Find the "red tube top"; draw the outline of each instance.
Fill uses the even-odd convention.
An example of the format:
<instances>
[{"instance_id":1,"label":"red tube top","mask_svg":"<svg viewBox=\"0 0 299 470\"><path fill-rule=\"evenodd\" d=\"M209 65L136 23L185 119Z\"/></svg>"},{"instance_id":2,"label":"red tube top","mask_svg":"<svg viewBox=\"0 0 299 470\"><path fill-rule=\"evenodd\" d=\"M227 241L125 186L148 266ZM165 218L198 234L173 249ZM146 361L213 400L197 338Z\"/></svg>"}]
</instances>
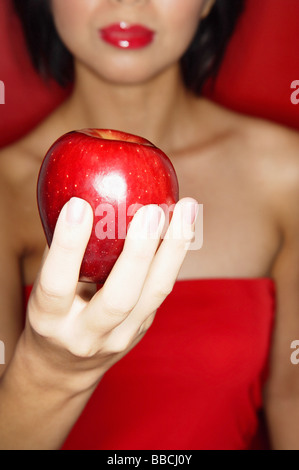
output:
<instances>
[{"instance_id":1,"label":"red tube top","mask_svg":"<svg viewBox=\"0 0 299 470\"><path fill-rule=\"evenodd\" d=\"M87 450L91 449L122 450L144 450L249 449L257 431L259 412L262 406L262 390L267 371L267 364L275 306L275 287L271 279L221 279L211 280L178 281L171 294L157 312L154 324L140 343L105 375L64 444L63 449ZM31 290L28 286L25 293L27 298Z\"/></svg>"}]
</instances>

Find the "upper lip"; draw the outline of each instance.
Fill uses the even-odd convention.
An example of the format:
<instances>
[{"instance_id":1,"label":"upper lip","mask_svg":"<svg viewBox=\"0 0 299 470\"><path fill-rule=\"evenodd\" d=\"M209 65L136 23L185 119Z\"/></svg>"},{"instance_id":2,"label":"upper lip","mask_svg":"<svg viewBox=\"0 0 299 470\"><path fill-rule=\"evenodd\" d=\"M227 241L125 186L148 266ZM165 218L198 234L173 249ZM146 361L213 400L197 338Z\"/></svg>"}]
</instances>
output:
<instances>
[{"instance_id":1,"label":"upper lip","mask_svg":"<svg viewBox=\"0 0 299 470\"><path fill-rule=\"evenodd\" d=\"M121 22L119 23L115 23L101 28L101 33L114 34L120 36L124 35L128 35L133 37L136 36L147 34L153 34L154 32L149 28L143 25L139 24L129 24L125 22Z\"/></svg>"}]
</instances>

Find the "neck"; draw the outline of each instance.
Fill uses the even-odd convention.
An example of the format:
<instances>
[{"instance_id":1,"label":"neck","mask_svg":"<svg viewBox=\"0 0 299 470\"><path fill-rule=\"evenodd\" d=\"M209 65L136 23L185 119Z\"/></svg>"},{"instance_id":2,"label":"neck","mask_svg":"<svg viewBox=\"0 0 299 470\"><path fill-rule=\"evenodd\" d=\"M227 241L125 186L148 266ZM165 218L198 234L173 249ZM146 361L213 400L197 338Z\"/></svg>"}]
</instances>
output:
<instances>
[{"instance_id":1,"label":"neck","mask_svg":"<svg viewBox=\"0 0 299 470\"><path fill-rule=\"evenodd\" d=\"M76 65L76 79L73 93L65 105L65 116L72 129L89 127L94 128L107 128L120 130L141 136L149 140L166 151L176 147L176 140L181 139L182 131L182 124L190 114L190 104L194 98L190 96L183 85L179 68L170 69L146 83L135 85L119 85L104 81L79 65Z\"/></svg>"}]
</instances>

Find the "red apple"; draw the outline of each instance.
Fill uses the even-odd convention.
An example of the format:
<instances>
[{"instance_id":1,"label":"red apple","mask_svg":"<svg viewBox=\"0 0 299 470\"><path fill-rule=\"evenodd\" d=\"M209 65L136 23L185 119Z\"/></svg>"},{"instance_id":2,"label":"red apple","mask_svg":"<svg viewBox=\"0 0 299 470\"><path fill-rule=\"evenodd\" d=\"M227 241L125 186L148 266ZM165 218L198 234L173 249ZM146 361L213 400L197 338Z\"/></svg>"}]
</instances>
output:
<instances>
[{"instance_id":1,"label":"red apple","mask_svg":"<svg viewBox=\"0 0 299 470\"><path fill-rule=\"evenodd\" d=\"M119 131L96 129L82 129L84 130L70 132L59 138L51 147L45 157L40 170L37 189L37 195L39 211L48 244L50 245L57 220L63 206L73 197L82 198L90 204L94 213L94 225L81 267L80 281L103 283L109 274L123 248L128 225L136 211L143 205L154 204L160 205L167 213L167 208L172 210L179 197L178 183L175 171L168 157L159 149L146 139Z\"/></svg>"}]
</instances>

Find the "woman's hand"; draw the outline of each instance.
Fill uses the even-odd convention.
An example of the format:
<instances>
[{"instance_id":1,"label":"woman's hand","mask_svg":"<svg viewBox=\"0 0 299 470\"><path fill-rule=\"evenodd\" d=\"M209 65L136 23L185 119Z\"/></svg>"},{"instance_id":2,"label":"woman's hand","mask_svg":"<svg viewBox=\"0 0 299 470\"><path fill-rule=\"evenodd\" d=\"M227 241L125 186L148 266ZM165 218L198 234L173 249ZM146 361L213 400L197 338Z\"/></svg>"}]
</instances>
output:
<instances>
[{"instance_id":1,"label":"woman's hand","mask_svg":"<svg viewBox=\"0 0 299 470\"><path fill-rule=\"evenodd\" d=\"M157 206L144 206L135 215L129 228L123 251L101 290L88 301L83 299L78 293L78 280L81 263L92 230L93 215L91 207L84 200L73 198L63 209L58 220L51 248L45 254L41 270L33 290L28 306L27 323L23 337L23 351L30 350L30 357L39 357L40 367L34 367L33 374L37 374L37 380L47 386L51 386L51 378L56 377L60 387L72 393L79 393L95 386L107 370L139 342L152 323L157 309L171 291L176 280L189 246L194 236L197 205L195 200L188 198L183 199L176 205L170 225L162 242L161 237L165 221L164 211Z\"/></svg>"}]
</instances>

